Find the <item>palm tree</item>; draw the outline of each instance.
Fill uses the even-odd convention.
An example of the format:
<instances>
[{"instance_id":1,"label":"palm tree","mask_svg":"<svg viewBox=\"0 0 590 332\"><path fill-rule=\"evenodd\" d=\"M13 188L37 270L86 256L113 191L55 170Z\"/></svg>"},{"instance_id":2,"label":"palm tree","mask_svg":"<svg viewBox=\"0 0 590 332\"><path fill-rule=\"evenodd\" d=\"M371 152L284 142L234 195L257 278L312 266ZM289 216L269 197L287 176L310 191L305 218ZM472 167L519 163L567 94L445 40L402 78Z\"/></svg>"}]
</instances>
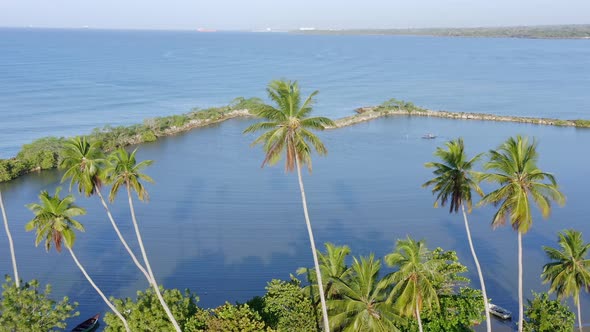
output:
<instances>
[{"instance_id":1,"label":"palm tree","mask_svg":"<svg viewBox=\"0 0 590 332\"><path fill-rule=\"evenodd\" d=\"M0 191L0 209L2 212L3 219L6 232L9 241L9 245L11 254L13 268L15 280L16 287L20 289L20 280L19 278L17 266L15 253L13 241L9 227L8 222L8 220L3 202L1 189Z\"/></svg>"},{"instance_id":2,"label":"palm tree","mask_svg":"<svg viewBox=\"0 0 590 332\"><path fill-rule=\"evenodd\" d=\"M501 187L484 196L479 204L493 204L498 207L498 211L494 214L492 221L493 227L504 225L508 219L518 234L518 263L519 313L518 330L522 332L523 324L523 296L522 275L523 271L522 260L522 235L528 232L533 223L531 203L535 204L540 210L544 218L548 217L551 211L551 201L555 201L560 205L564 204L565 199L559 188L553 175L542 171L537 166L538 154L536 148L536 141L529 143L528 139L518 136L515 138L511 137L496 150L490 150L490 159L483 167L490 172L482 175L482 180L497 183Z\"/></svg>"},{"instance_id":3,"label":"palm tree","mask_svg":"<svg viewBox=\"0 0 590 332\"><path fill-rule=\"evenodd\" d=\"M135 191L139 199L143 201L148 199L148 194L145 188L139 180L154 182L151 178L145 174L141 173L142 169L152 164L153 161L147 160L137 163L136 156L137 148L132 153L128 153L125 149L119 148L109 155L108 160L108 164L105 172L107 180L112 185L109 197L111 203L115 198L119 189L123 185L127 192L129 206L133 224L137 239L149 277L150 283L160 302L176 331L181 332L180 327L163 298L151 268L142 239L139 229L133 204L132 191Z\"/></svg>"},{"instance_id":4,"label":"palm tree","mask_svg":"<svg viewBox=\"0 0 590 332\"><path fill-rule=\"evenodd\" d=\"M369 257L353 258L353 262L350 275L340 279L336 279L334 285L338 289L339 299L328 300L329 309L332 313L331 324L335 331L370 331L385 332L398 330L394 324L398 319L387 300L387 291L389 284L378 279L381 266L381 262L375 259L373 253Z\"/></svg>"},{"instance_id":5,"label":"palm tree","mask_svg":"<svg viewBox=\"0 0 590 332\"><path fill-rule=\"evenodd\" d=\"M323 283L324 293L327 300L333 299L338 296L338 291L334 284L335 280L342 279L346 279L351 272L351 268L346 265L345 260L350 253L350 248L347 246L337 246L331 243L325 243L326 252L325 254L319 251L317 253L320 266L321 274L323 278ZM305 268L301 268L297 270L298 275L304 274L308 277L308 281L311 284L305 288L309 288L311 294L317 294L317 282L315 278L315 272L313 269Z\"/></svg>"},{"instance_id":6,"label":"palm tree","mask_svg":"<svg viewBox=\"0 0 590 332\"><path fill-rule=\"evenodd\" d=\"M590 251L590 243L584 243L581 232L573 230L568 230L559 234L559 238L558 242L561 249L544 246L543 248L551 262L544 265L542 276L544 283L550 283L550 288L549 292L556 292L559 299L566 297L573 297L578 310L578 321L580 332L583 331L581 315L580 297L580 291L583 287L587 292L590 285L590 260L587 256Z\"/></svg>"},{"instance_id":7,"label":"palm tree","mask_svg":"<svg viewBox=\"0 0 590 332\"><path fill-rule=\"evenodd\" d=\"M307 117L312 111L313 98L319 91L314 92L302 102L298 82L275 80L270 83L267 90L270 99L275 103L276 107L269 106L263 107L256 111L256 115L267 120L250 126L243 133L248 133L263 130L268 130L255 140L252 144L263 144L265 155L262 166L276 164L285 153L285 172L297 171L305 219L311 246L318 285L323 285L312 228L308 213L305 193L301 173L301 165L308 165L308 170L312 171L311 155L313 147L319 155L327 155L327 149L318 137L309 130L323 130L327 126L333 125L332 121L325 117ZM322 307L323 323L325 331L329 332L329 322L323 287L318 287Z\"/></svg>"},{"instance_id":8,"label":"palm tree","mask_svg":"<svg viewBox=\"0 0 590 332\"><path fill-rule=\"evenodd\" d=\"M101 192L105 162L103 154L99 142L89 143L85 137L77 137L66 142L62 151L63 155L60 167L66 170L61 181L62 183L70 178L70 190L76 184L79 192L87 197L97 194L117 235L137 267L151 284L149 275L129 246L119 229Z\"/></svg>"},{"instance_id":9,"label":"palm tree","mask_svg":"<svg viewBox=\"0 0 590 332\"><path fill-rule=\"evenodd\" d=\"M484 303L486 319L487 331L491 332L491 320L489 310L489 305L483 276L479 261L474 248L471 236L465 205L467 205L467 211L471 213L472 207L472 201L471 197L472 191L476 191L479 195L484 195L474 178L478 174L472 170L474 165L480 159L481 153L472 158L468 159L465 153L463 139L460 138L456 140L447 142L446 145L447 149L437 148L435 155L440 158L441 162L431 162L424 164L428 168L434 168L433 173L436 177L423 184L423 187L433 186L432 193L437 195L435 203L435 208L439 204L444 207L449 201L449 213L457 213L460 207L463 214L464 223L471 252L478 272Z\"/></svg>"},{"instance_id":10,"label":"palm tree","mask_svg":"<svg viewBox=\"0 0 590 332\"><path fill-rule=\"evenodd\" d=\"M88 274L75 255L73 249L76 235L74 230L84 231L83 225L72 218L87 213L84 209L74 205L74 197L69 195L62 199L58 196L62 187L58 187L52 197L47 191L42 191L39 196L40 204L34 203L26 205L36 216L25 225L26 231L36 230L36 234L35 245L38 246L44 239L46 251L50 250L52 243L58 252L61 252L63 244L71 255L75 263L95 290L96 290L103 300L122 322L127 332L131 332L126 320L110 301L106 297Z\"/></svg>"},{"instance_id":11,"label":"palm tree","mask_svg":"<svg viewBox=\"0 0 590 332\"><path fill-rule=\"evenodd\" d=\"M416 241L408 236L406 240L398 240L396 244L395 251L385 256L385 261L388 266L394 267L398 270L392 273L383 280L395 285L391 291L387 302L394 302L394 305L399 309L401 316L414 317L417 319L420 332L424 331L423 330L420 314L424 308L440 308L436 287L435 285L440 282L441 277L438 272L440 266L443 262L441 260L433 258L431 253L427 248L424 241Z\"/></svg>"}]
</instances>

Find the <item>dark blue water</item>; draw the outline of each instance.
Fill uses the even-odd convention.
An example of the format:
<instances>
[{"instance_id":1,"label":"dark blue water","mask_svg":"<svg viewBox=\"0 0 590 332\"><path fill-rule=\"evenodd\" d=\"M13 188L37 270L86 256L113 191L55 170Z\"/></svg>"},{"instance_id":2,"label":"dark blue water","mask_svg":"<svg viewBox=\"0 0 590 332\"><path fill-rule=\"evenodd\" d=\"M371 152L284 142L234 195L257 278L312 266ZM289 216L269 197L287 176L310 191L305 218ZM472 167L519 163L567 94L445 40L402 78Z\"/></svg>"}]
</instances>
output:
<instances>
[{"instance_id":1,"label":"dark blue water","mask_svg":"<svg viewBox=\"0 0 590 332\"><path fill-rule=\"evenodd\" d=\"M589 118L590 44L589 40L543 40L382 36L313 36L254 33L221 33L72 30L34 30L0 29L0 158L15 155L21 145L41 136L86 133L95 127L142 122L144 118L185 112L195 106L203 107L226 104L239 95L265 97L264 88L271 79L284 78L299 80L306 91L320 90L317 107L320 113L333 117L348 116L355 107L377 104L393 97L412 101L421 106L458 111L570 118Z\"/></svg>"},{"instance_id":2,"label":"dark blue water","mask_svg":"<svg viewBox=\"0 0 590 332\"><path fill-rule=\"evenodd\" d=\"M1 30L0 75L2 126L0 143L4 152L13 153L18 145L34 137L82 132L106 123L130 123L149 116L182 112L190 106L222 104L237 95L262 96L267 80L282 76L301 80L304 87L321 89L317 112L335 117L347 115L354 106L377 103L393 95L422 105L453 110L579 118L588 109L590 68L588 41L558 41L486 39L444 39L415 37L340 37L240 34L203 34L156 32L51 31ZM304 177L317 243L349 244L355 255L374 253L380 258L392 250L395 239L410 236L427 239L429 246L457 250L473 281L477 280L466 240L461 216L432 208L433 196L420 186L431 176L422 164L431 160L434 149L448 139L463 136L471 153L488 151L513 134L537 136L541 154L540 167L555 174L568 200L546 221L536 215L534 228L524 237L525 273L525 297L533 290L546 290L539 277L545 259L541 245L555 245L559 229L578 228L590 239L586 209L590 130L518 124L403 117L390 118L320 133L330 151L328 158L314 158L314 173ZM235 120L172 137L140 147L139 158L157 161L147 171L157 182L148 186L152 201L135 205L156 278L167 287L190 288L199 295L201 306L210 307L263 294L266 282L273 278L286 278L299 267L312 265L296 177L279 167L260 169L262 151L248 147L254 137L240 134L251 121ZM40 189L53 189L61 178L57 171L33 174L0 185L9 213L22 279L36 278L52 284L55 296L68 295L79 303L83 318L106 308L66 254L48 253L33 246L34 234L24 232L24 223L33 217L23 205L35 201ZM79 234L75 247L79 258L107 295L132 296L147 285L116 238L97 199L79 198L78 203L88 209L88 215L78 219L86 225L86 232ZM494 302L517 312L516 235L510 228L490 229L493 208L474 209L471 219L473 236L487 282L489 295ZM136 247L124 194L113 205L114 214L127 238ZM12 273L5 239L0 236L0 272ZM426 131L440 135L435 141L420 138ZM582 307L590 307L590 297L583 295Z\"/></svg>"}]
</instances>

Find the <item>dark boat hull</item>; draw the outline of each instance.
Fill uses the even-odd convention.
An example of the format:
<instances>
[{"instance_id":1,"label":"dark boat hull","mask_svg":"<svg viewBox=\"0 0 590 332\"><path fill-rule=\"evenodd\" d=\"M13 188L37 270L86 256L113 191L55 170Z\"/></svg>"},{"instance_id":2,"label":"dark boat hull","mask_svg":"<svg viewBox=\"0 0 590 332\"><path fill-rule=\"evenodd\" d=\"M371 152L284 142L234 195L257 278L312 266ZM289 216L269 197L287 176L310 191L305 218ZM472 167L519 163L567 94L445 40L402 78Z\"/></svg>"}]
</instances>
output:
<instances>
[{"instance_id":1,"label":"dark boat hull","mask_svg":"<svg viewBox=\"0 0 590 332\"><path fill-rule=\"evenodd\" d=\"M75 332L92 332L96 330L98 328L99 324L99 320L100 314L96 314L96 315L90 318L78 325L73 329L70 331Z\"/></svg>"}]
</instances>

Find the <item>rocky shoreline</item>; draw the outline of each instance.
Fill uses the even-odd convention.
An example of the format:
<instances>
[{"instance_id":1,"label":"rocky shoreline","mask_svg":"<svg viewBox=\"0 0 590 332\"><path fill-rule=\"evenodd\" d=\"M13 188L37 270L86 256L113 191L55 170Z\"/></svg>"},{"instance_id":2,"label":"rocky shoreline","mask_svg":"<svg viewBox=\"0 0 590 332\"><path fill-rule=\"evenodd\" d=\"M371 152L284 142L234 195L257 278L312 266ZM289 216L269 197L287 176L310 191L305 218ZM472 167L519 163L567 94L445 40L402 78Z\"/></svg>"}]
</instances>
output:
<instances>
[{"instance_id":1,"label":"rocky shoreline","mask_svg":"<svg viewBox=\"0 0 590 332\"><path fill-rule=\"evenodd\" d=\"M475 113L455 112L430 110L419 108L414 108L410 110L401 108L388 108L380 106L372 106L368 107L362 107L355 110L357 114L347 117L335 120L335 126L326 129L334 129L344 127L371 120L383 117L396 116L409 116L432 117L466 120L492 121L503 122L526 123L539 125L558 126L585 128L590 128L590 120L565 120L550 118L541 118L512 116L498 115L483 113Z\"/></svg>"}]
</instances>

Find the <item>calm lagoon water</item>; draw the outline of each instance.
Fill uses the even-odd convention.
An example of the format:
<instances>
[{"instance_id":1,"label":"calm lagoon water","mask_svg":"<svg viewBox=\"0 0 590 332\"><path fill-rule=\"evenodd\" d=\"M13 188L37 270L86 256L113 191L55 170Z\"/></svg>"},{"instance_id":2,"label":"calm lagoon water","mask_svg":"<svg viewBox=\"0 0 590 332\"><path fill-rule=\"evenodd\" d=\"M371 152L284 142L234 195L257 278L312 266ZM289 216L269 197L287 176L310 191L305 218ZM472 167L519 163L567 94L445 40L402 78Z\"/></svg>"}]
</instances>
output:
<instances>
[{"instance_id":1,"label":"calm lagoon water","mask_svg":"<svg viewBox=\"0 0 590 332\"><path fill-rule=\"evenodd\" d=\"M318 113L336 117L349 115L353 107L378 103L394 95L426 106L451 110L575 118L584 118L590 104L590 44L586 41L570 41L405 37L343 37L249 34L205 34L158 32L0 30L0 115L0 155L13 155L20 144L45 135L70 135L89 131L94 126L137 122L146 117L183 112L190 107L223 104L237 96L263 96L264 85L274 77L298 78L306 89L320 89ZM152 201L135 205L155 274L166 287L189 288L199 295L201 306L210 307L263 294L266 282L273 278L287 279L298 267L312 265L296 177L285 173L281 166L261 169L262 151L248 146L254 137L241 135L250 120L233 120L141 146L138 157L157 161L147 172L157 183L148 186ZM568 201L546 221L536 216L534 228L524 238L525 290L547 290L538 277L545 260L541 245L555 245L559 229L578 228L590 239L586 203L589 155L590 130L546 127L520 124L401 117L382 119L320 134L331 152L327 158L314 158L314 173L304 177L317 243L348 244L355 255L376 254L379 258L391 251L397 238L408 236L427 239L429 246L455 250L476 279L460 215L449 215L445 209L432 209L433 195L421 186L431 175L422 165L431 160L434 149L448 139L463 136L472 154L494 148L509 136L519 134L538 137L542 169L555 173ZM29 175L0 185L5 199L23 279L37 278L54 286L54 296L68 295L79 303L82 318L107 309L66 254L58 255L33 246L34 234L24 232L24 223L33 216L23 205L35 201L40 189L54 190L61 174L52 171ZM88 231L79 234L75 248L82 263L108 295L130 296L147 287L115 236L98 201L79 197L78 203L88 209L88 215L80 218ZM475 209L471 217L473 235L493 301L517 313L516 234L509 228L490 229L492 208ZM112 210L131 243L135 244L125 197L120 195ZM0 270L12 274L6 245ZM440 135L435 141L420 138L426 131ZM583 296L582 307L590 308L590 297Z\"/></svg>"}]
</instances>

